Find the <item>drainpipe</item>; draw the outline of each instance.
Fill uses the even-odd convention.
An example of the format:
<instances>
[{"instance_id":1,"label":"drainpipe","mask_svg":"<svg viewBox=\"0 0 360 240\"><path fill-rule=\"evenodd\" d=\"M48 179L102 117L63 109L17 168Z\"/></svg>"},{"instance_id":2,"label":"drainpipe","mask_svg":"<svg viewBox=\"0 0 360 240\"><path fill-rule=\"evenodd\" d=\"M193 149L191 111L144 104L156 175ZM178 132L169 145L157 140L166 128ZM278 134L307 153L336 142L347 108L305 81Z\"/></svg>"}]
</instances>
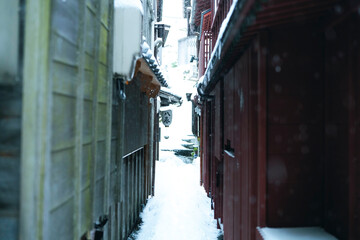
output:
<instances>
[{"instance_id":1,"label":"drainpipe","mask_svg":"<svg viewBox=\"0 0 360 240\"><path fill-rule=\"evenodd\" d=\"M154 43L154 45L157 49L160 45L161 44L162 46L163 42L162 38L157 38Z\"/></svg>"},{"instance_id":2,"label":"drainpipe","mask_svg":"<svg viewBox=\"0 0 360 240\"><path fill-rule=\"evenodd\" d=\"M204 99L214 99L215 97L215 96L207 94L205 94L203 88L202 90L202 85L204 84L200 83L199 84L197 88L197 91L200 97Z\"/></svg>"},{"instance_id":3,"label":"drainpipe","mask_svg":"<svg viewBox=\"0 0 360 240\"><path fill-rule=\"evenodd\" d=\"M160 48L163 44L163 42L162 38L157 38L154 43L154 48L155 58L158 59L158 53ZM161 61L158 62L161 64Z\"/></svg>"}]
</instances>

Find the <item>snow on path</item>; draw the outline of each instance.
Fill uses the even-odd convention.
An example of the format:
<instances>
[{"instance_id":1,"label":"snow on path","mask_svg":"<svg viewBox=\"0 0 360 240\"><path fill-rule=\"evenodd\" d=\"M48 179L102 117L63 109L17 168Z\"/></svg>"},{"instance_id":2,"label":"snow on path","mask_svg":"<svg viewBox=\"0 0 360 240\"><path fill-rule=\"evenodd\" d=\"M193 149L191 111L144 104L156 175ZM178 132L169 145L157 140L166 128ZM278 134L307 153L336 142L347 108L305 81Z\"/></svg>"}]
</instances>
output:
<instances>
[{"instance_id":1,"label":"snow on path","mask_svg":"<svg viewBox=\"0 0 360 240\"><path fill-rule=\"evenodd\" d=\"M210 200L207 196L203 188L199 186L199 159L195 159L193 164L186 164L171 152L161 152L161 158L156 167L155 196L149 200L141 215L143 222L137 236L136 240L216 240L219 233L210 206Z\"/></svg>"},{"instance_id":2,"label":"snow on path","mask_svg":"<svg viewBox=\"0 0 360 240\"><path fill-rule=\"evenodd\" d=\"M186 164L171 151L160 151L160 161L156 161L155 186L155 196L149 200L140 216L143 220L139 230L133 238L139 240L216 240L219 233L210 205L210 199L208 198L204 189L200 184L200 172L199 159L195 159L193 164ZM161 133L162 137L160 144L160 149L182 149L182 139L188 139L191 134L191 115L192 107L191 103L186 101L185 93L190 92L194 92L193 87L194 83L183 80L183 69L176 67L177 55L178 39L185 37L187 32L186 29L187 20L183 16L183 0L164 0L163 4L163 19L164 23L171 25L165 48L163 50L163 63L162 68L168 82L171 87L171 92L180 95L184 101L181 107L170 107L173 111L173 122L169 128L162 127ZM169 139L165 139L164 136L169 136Z\"/></svg>"},{"instance_id":3,"label":"snow on path","mask_svg":"<svg viewBox=\"0 0 360 240\"><path fill-rule=\"evenodd\" d=\"M199 158L195 159L192 164L186 164L171 151L160 151L160 161L156 161L155 186L155 196L149 200L140 216L143 222L136 236L136 240L216 240L219 233L216 222L213 217L210 200L207 196L205 190L200 184L200 169ZM173 108L173 122L168 129L162 129L162 138L160 144L160 149L177 149L181 148L181 139L188 138L191 131L191 103L184 100L182 106ZM167 132L170 139L164 139L163 132Z\"/></svg>"}]
</instances>

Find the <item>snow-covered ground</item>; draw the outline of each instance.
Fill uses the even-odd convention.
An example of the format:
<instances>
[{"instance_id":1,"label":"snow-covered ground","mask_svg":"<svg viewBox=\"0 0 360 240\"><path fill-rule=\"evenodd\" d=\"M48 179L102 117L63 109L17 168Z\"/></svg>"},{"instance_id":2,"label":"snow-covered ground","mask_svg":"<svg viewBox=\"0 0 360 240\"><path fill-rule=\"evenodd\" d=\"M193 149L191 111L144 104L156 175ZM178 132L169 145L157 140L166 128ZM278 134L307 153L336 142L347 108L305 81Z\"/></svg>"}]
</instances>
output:
<instances>
[{"instance_id":1,"label":"snow-covered ground","mask_svg":"<svg viewBox=\"0 0 360 240\"><path fill-rule=\"evenodd\" d=\"M265 240L336 240L338 239L334 237L328 233L323 229L319 227L310 227L288 228L270 228L264 227L266 228L259 228L260 233Z\"/></svg>"},{"instance_id":2,"label":"snow-covered ground","mask_svg":"<svg viewBox=\"0 0 360 240\"><path fill-rule=\"evenodd\" d=\"M213 213L210 208L210 200L207 196L203 188L199 186L199 159L196 159L193 164L186 164L170 152L162 152L160 161L156 165L156 179L155 196L149 200L141 215L143 222L140 229L137 233L136 240L199 240L216 240L219 233L216 227L216 222L213 218Z\"/></svg>"},{"instance_id":3,"label":"snow-covered ground","mask_svg":"<svg viewBox=\"0 0 360 240\"><path fill-rule=\"evenodd\" d=\"M164 0L163 23L171 25L168 38L163 53L163 59L162 70L168 83L169 83L171 92L182 97L183 103L180 107L172 106L168 107L173 111L172 124L166 129L162 124L161 131L160 154L160 161L156 161L155 188L155 196L150 199L140 215L142 222L139 230L134 233L130 239L147 240L216 240L220 234L213 216L210 199L208 198L204 189L200 184L200 169L199 158L194 159L194 161L184 161L180 158L176 156L172 150L177 149L184 149L183 144L187 144L182 139L196 139L191 132L191 121L192 107L191 103L186 100L185 93L193 92L194 82L186 81L183 73L188 66L177 67L177 49L178 39L182 38L186 36L186 19L183 18L183 0Z\"/></svg>"},{"instance_id":4,"label":"snow-covered ground","mask_svg":"<svg viewBox=\"0 0 360 240\"><path fill-rule=\"evenodd\" d=\"M141 240L216 240L220 233L214 220L209 198L208 198L204 189L200 184L200 173L199 158L197 158L191 163L187 164L178 157L171 151L160 151L160 161L156 162L155 187L155 196L150 199L141 214L142 223L139 230L131 238ZM191 124L191 103L184 100L183 106L173 108L173 122L168 129L162 128L162 138L160 144L160 149L175 149L184 148L180 145L186 142L181 139L189 139ZM165 131L169 138L165 140L163 132Z\"/></svg>"}]
</instances>

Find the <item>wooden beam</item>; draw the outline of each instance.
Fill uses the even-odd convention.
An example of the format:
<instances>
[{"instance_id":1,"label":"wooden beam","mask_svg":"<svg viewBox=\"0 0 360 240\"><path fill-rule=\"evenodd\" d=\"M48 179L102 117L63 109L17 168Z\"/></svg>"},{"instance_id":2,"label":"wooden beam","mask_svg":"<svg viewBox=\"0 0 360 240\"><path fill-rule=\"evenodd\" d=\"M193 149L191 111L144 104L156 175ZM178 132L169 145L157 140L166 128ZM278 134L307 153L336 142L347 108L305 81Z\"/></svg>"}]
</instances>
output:
<instances>
[{"instance_id":1,"label":"wooden beam","mask_svg":"<svg viewBox=\"0 0 360 240\"><path fill-rule=\"evenodd\" d=\"M50 150L47 129L49 125L48 119L49 115L48 108L49 101L48 96L49 86L48 82L49 72L50 13L51 5L49 1L36 0L27 2L26 7L24 59L23 86L22 135L21 176L21 202L27 204L21 204L20 217L20 239L26 239L30 240L43 239L44 222L45 166L48 161L47 157Z\"/></svg>"}]
</instances>

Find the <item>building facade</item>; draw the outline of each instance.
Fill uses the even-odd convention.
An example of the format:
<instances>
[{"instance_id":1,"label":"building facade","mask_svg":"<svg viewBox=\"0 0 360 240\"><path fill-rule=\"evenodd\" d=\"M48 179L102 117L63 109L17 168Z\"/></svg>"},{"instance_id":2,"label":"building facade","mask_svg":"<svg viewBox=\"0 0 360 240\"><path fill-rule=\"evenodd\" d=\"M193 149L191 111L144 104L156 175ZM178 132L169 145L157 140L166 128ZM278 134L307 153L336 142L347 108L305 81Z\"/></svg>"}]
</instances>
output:
<instances>
[{"instance_id":1,"label":"building facade","mask_svg":"<svg viewBox=\"0 0 360 240\"><path fill-rule=\"evenodd\" d=\"M359 117L359 71L356 67L359 63L359 31L355 30L359 23L359 2L350 0L336 1L311 1L303 0L285 1L279 0L259 1L245 0L231 1L211 1L211 19L212 49L204 74L198 85L199 102L202 106L201 117L201 181L214 203L215 215L224 231L224 239L267 239L260 233L266 228L320 227L339 239L356 239L360 238L359 223L360 204L359 197L359 152L356 147L360 140ZM198 57L208 61L205 53ZM206 42L201 40L200 49Z\"/></svg>"},{"instance_id":2,"label":"building facade","mask_svg":"<svg viewBox=\"0 0 360 240\"><path fill-rule=\"evenodd\" d=\"M149 197L154 194L155 161L158 157L158 112L157 95L160 88L166 85L166 80L154 73L155 63L146 58L140 44L138 48L139 57L130 79L113 77L114 53L114 2L110 0L96 1L92 0L76 1L29 1L17 0L0 7L1 22L7 24L1 31L1 56L8 55L9 61L0 62L0 239L91 239L91 232L98 229L96 240L103 233L103 239L126 239L138 222L139 213ZM143 6L140 38L145 35L149 46L153 46L154 26L158 1L139 1L138 5ZM120 39L125 39L129 35L124 35Z\"/></svg>"}]
</instances>

